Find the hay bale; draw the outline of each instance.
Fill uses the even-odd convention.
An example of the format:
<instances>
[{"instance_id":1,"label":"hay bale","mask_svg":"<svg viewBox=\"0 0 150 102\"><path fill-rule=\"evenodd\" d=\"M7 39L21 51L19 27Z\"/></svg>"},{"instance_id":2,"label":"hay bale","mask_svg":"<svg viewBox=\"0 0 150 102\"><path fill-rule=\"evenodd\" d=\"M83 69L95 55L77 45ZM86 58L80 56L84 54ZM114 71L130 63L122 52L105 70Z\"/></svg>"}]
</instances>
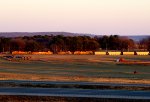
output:
<instances>
[{"instance_id":1,"label":"hay bale","mask_svg":"<svg viewBox=\"0 0 150 102\"><path fill-rule=\"evenodd\" d=\"M121 58L120 57L119 62L125 62L127 61L123 58Z\"/></svg>"}]
</instances>

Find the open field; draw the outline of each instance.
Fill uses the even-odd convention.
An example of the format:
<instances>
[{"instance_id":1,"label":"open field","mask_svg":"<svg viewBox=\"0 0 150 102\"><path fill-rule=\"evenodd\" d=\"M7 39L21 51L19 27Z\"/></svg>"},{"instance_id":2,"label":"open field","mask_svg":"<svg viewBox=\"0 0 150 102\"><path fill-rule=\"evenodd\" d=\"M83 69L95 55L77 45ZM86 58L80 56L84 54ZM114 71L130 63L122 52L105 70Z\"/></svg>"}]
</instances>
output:
<instances>
[{"instance_id":1,"label":"open field","mask_svg":"<svg viewBox=\"0 0 150 102\"><path fill-rule=\"evenodd\" d=\"M0 80L29 80L50 81L72 81L93 82L102 82L123 83L139 83L150 84L150 70L149 65L134 65L136 64L128 65L118 65L116 61L116 59L121 58L123 58L130 61L143 61L147 62L150 61L150 56L105 56L85 55L28 55L32 57L31 58L30 60L25 60L27 61L21 60L9 61L2 58L0 58ZM133 73L136 69L137 73L135 74Z\"/></svg>"}]
</instances>

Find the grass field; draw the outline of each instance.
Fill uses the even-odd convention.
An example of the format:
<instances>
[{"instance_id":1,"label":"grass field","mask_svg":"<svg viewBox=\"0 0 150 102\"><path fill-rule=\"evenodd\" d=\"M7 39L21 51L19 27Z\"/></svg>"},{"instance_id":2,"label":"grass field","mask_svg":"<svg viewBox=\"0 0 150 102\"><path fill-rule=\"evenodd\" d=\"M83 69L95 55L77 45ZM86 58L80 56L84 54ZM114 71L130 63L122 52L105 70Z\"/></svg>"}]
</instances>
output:
<instances>
[{"instance_id":1,"label":"grass field","mask_svg":"<svg viewBox=\"0 0 150 102\"><path fill-rule=\"evenodd\" d=\"M150 66L148 65L117 65L116 59L121 58L123 58L127 60L146 61L150 61L150 56L105 56L85 55L29 55L31 56L31 60L27 61L22 60L18 61L9 61L2 58L0 58L0 79L3 80L43 80L70 81L82 81L105 82L115 82L140 83L150 83ZM136 70L137 74L132 73Z\"/></svg>"}]
</instances>

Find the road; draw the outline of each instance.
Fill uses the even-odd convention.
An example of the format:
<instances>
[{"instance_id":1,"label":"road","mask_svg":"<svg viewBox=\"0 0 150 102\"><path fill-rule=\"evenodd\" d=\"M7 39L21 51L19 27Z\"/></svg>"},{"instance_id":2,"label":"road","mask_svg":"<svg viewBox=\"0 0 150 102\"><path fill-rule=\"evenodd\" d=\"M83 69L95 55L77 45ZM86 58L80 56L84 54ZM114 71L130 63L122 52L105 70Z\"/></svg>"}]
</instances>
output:
<instances>
[{"instance_id":1,"label":"road","mask_svg":"<svg viewBox=\"0 0 150 102\"><path fill-rule=\"evenodd\" d=\"M67 82L53 81L34 81L20 80L0 80L0 83L8 83L23 84L27 84L28 83L36 85L37 84L48 84L61 85L59 84L64 85L62 84L67 85L99 85L106 86L104 85L111 86L129 86L133 87L131 86L136 87L150 87L150 84L127 84L113 83L101 83L87 82Z\"/></svg>"},{"instance_id":2,"label":"road","mask_svg":"<svg viewBox=\"0 0 150 102\"><path fill-rule=\"evenodd\" d=\"M150 91L135 91L119 90L104 90L88 89L78 89L62 88L33 88L17 87L1 87L0 90L0 95L22 95L39 96L56 96L73 97L81 97L98 98L112 98L135 99L146 99L150 100Z\"/></svg>"}]
</instances>

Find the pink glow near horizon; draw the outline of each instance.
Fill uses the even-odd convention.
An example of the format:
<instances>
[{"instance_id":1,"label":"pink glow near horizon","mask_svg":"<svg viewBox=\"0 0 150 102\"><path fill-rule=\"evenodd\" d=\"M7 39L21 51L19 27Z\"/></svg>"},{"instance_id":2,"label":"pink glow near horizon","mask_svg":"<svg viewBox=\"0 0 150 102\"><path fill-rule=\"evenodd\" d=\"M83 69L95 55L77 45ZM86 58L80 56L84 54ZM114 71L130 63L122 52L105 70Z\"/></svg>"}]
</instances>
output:
<instances>
[{"instance_id":1,"label":"pink glow near horizon","mask_svg":"<svg viewBox=\"0 0 150 102\"><path fill-rule=\"evenodd\" d=\"M83 33L104 34L119 34L128 35L137 34L135 35L142 34L150 34L150 0L1 0L0 3L0 32L34 32L55 31L59 31L76 32Z\"/></svg>"}]
</instances>

